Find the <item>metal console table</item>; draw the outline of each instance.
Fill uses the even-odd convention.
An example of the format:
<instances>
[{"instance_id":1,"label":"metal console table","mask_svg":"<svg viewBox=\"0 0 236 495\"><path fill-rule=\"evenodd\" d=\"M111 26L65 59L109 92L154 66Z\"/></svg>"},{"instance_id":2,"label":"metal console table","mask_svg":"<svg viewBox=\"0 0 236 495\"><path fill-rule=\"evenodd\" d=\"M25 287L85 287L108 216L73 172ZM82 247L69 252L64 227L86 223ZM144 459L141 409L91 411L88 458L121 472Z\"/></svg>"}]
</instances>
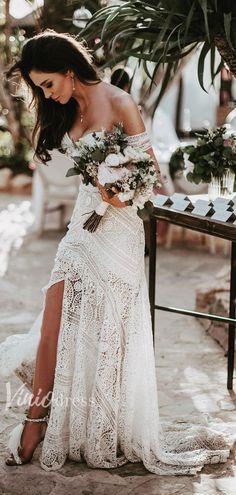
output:
<instances>
[{"instance_id":1,"label":"metal console table","mask_svg":"<svg viewBox=\"0 0 236 495\"><path fill-rule=\"evenodd\" d=\"M183 195L175 193L172 197L157 195L154 201L154 210L150 219L150 244L149 267L149 293L153 332L153 337L155 333L155 310L162 310L190 316L228 323L228 342L227 365L227 388L232 391L233 385L234 361L235 342L236 308L236 196L231 199L227 199L218 198L213 202L209 202L206 195L193 196L187 197ZM204 313L168 306L162 306L155 303L156 261L156 247L157 219L162 220L203 233L226 239L231 241L231 263L230 286L229 318L217 315Z\"/></svg>"}]
</instances>

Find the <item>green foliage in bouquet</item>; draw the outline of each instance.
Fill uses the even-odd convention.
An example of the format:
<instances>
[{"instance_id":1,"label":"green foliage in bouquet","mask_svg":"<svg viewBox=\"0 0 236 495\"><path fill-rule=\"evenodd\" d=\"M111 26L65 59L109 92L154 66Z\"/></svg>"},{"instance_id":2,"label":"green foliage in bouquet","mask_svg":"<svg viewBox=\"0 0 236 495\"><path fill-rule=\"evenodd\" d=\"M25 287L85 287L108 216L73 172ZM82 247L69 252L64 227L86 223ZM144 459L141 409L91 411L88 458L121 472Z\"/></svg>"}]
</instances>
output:
<instances>
[{"instance_id":1,"label":"green foliage in bouquet","mask_svg":"<svg viewBox=\"0 0 236 495\"><path fill-rule=\"evenodd\" d=\"M196 134L198 137L196 145L190 145L178 148L172 155L170 161L170 169L172 178L175 177L184 171L188 181L198 184L201 182L210 183L213 177L220 178L228 170L236 174L236 136L232 134L228 137L228 131L226 127L219 127L212 130L204 130L204 134Z\"/></svg>"}]
</instances>

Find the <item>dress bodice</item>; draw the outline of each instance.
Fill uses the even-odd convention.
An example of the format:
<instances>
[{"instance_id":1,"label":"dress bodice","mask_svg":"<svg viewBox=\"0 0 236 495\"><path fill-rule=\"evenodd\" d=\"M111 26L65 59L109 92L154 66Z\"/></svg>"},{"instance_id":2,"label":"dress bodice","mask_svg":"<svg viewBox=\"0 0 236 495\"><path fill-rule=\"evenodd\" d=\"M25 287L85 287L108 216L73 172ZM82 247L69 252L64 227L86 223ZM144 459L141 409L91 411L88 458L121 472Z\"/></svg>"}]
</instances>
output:
<instances>
[{"instance_id":1,"label":"dress bodice","mask_svg":"<svg viewBox=\"0 0 236 495\"><path fill-rule=\"evenodd\" d=\"M71 139L68 133L66 132L62 140L62 147L67 150L67 153L72 153L75 148L77 143L85 141L88 144L93 144L95 138L94 134L102 136L104 135L105 129L102 130L90 132L86 134L80 138L75 142ZM136 148L137 147L142 151L146 151L152 147L149 136L146 131L141 133L133 135L128 136L128 144Z\"/></svg>"}]
</instances>

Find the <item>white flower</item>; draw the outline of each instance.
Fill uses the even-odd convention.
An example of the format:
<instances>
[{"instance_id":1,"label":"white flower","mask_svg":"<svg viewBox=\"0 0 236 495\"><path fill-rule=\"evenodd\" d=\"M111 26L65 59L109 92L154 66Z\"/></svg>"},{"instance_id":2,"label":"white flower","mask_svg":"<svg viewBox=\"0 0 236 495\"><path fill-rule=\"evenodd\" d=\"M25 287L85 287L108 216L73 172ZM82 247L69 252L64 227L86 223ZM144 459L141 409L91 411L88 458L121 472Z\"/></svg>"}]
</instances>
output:
<instances>
[{"instance_id":1,"label":"white flower","mask_svg":"<svg viewBox=\"0 0 236 495\"><path fill-rule=\"evenodd\" d=\"M117 181L122 179L127 173L127 170L124 168L120 168L108 167L105 162L103 162L99 165L98 172L98 180L101 185L105 185L107 183L113 183Z\"/></svg>"},{"instance_id":2,"label":"white flower","mask_svg":"<svg viewBox=\"0 0 236 495\"><path fill-rule=\"evenodd\" d=\"M124 150L123 153L128 160L134 160L139 161L143 160L145 161L149 159L151 157L146 153L144 152L139 149L136 149L131 146L127 146Z\"/></svg>"},{"instance_id":3,"label":"white flower","mask_svg":"<svg viewBox=\"0 0 236 495\"><path fill-rule=\"evenodd\" d=\"M146 204L146 199L141 197L136 198L133 202L133 206L137 208L143 209L145 202Z\"/></svg>"},{"instance_id":4,"label":"white flower","mask_svg":"<svg viewBox=\"0 0 236 495\"><path fill-rule=\"evenodd\" d=\"M114 144L114 151L117 153L121 152L120 151L120 147L117 143L115 146Z\"/></svg>"},{"instance_id":5,"label":"white flower","mask_svg":"<svg viewBox=\"0 0 236 495\"><path fill-rule=\"evenodd\" d=\"M138 158L139 152L132 147L131 146L127 146L123 151L124 156L129 160L136 159Z\"/></svg>"},{"instance_id":6,"label":"white flower","mask_svg":"<svg viewBox=\"0 0 236 495\"><path fill-rule=\"evenodd\" d=\"M130 161L129 160L126 156L124 156L122 152L119 152L117 155L117 156L119 160L119 164L122 165Z\"/></svg>"},{"instance_id":7,"label":"white flower","mask_svg":"<svg viewBox=\"0 0 236 495\"><path fill-rule=\"evenodd\" d=\"M127 182L123 181L122 185L124 192L129 192L130 190L129 184Z\"/></svg>"},{"instance_id":8,"label":"white flower","mask_svg":"<svg viewBox=\"0 0 236 495\"><path fill-rule=\"evenodd\" d=\"M118 197L120 200L120 201L124 202L132 199L134 196L135 191L131 190L130 191L124 192L122 192L118 193Z\"/></svg>"},{"instance_id":9,"label":"white flower","mask_svg":"<svg viewBox=\"0 0 236 495\"><path fill-rule=\"evenodd\" d=\"M110 154L105 158L105 162L107 166L111 167L115 167L119 166L120 162L119 163L119 158L117 154L112 153Z\"/></svg>"}]
</instances>

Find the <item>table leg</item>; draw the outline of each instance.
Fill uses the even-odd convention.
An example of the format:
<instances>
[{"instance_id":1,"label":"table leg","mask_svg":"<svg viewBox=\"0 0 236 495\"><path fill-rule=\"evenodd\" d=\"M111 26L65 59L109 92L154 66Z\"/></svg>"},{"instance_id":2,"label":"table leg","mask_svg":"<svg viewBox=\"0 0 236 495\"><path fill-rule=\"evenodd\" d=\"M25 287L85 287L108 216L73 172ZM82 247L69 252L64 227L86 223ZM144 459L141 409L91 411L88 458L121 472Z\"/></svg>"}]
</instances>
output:
<instances>
[{"instance_id":1,"label":"table leg","mask_svg":"<svg viewBox=\"0 0 236 495\"><path fill-rule=\"evenodd\" d=\"M230 289L230 297L229 318L235 318L236 312L236 243L232 241L231 246L231 266ZM234 362L235 342L235 324L229 324L228 331L228 364L227 383L227 387L230 391L233 387Z\"/></svg>"},{"instance_id":2,"label":"table leg","mask_svg":"<svg viewBox=\"0 0 236 495\"><path fill-rule=\"evenodd\" d=\"M151 312L153 338L154 340L155 330L155 294L156 272L156 225L157 223L156 218L152 217L150 219L150 240L149 263L149 296Z\"/></svg>"}]
</instances>

